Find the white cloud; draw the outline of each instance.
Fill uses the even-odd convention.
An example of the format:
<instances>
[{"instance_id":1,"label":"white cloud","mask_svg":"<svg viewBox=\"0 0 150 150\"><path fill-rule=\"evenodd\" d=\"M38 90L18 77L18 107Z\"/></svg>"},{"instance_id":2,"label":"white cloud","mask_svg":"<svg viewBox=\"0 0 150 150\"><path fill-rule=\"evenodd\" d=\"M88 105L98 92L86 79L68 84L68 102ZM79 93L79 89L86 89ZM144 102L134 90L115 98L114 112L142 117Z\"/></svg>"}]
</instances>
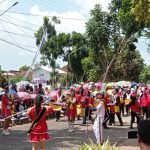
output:
<instances>
[{"instance_id":1,"label":"white cloud","mask_svg":"<svg viewBox=\"0 0 150 150\"><path fill-rule=\"evenodd\" d=\"M101 4L103 9L103 10L107 10L108 6L108 4L112 1L110 0L70 0L72 1L78 5L79 5L81 9L80 12L84 14L89 15L91 9L93 9L96 4Z\"/></svg>"},{"instance_id":2,"label":"white cloud","mask_svg":"<svg viewBox=\"0 0 150 150\"><path fill-rule=\"evenodd\" d=\"M85 22L86 18L80 13L76 11L67 11L62 13L54 12L41 11L38 5L34 5L36 6L33 6L30 12L33 14L43 15L46 16L53 16L60 17L61 22L61 24L56 25L56 30L59 32L73 32L71 31L82 32L82 34L85 30ZM41 24L42 24L42 19L43 21L42 17L38 17L36 21ZM72 19L61 19L62 18L74 18ZM80 20L73 20L77 18Z\"/></svg>"}]
</instances>

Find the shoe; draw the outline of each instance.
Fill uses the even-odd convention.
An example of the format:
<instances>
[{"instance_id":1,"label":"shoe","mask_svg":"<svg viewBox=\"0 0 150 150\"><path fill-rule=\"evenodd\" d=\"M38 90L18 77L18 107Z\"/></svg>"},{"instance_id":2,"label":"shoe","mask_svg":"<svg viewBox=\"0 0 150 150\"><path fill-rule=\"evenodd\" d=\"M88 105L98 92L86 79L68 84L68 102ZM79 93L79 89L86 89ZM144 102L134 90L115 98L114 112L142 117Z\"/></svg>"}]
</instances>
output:
<instances>
[{"instance_id":1,"label":"shoe","mask_svg":"<svg viewBox=\"0 0 150 150\"><path fill-rule=\"evenodd\" d=\"M71 129L69 127L68 132L71 132Z\"/></svg>"},{"instance_id":2,"label":"shoe","mask_svg":"<svg viewBox=\"0 0 150 150\"><path fill-rule=\"evenodd\" d=\"M2 135L9 135L11 134L7 131L9 130L3 130Z\"/></svg>"},{"instance_id":3,"label":"shoe","mask_svg":"<svg viewBox=\"0 0 150 150\"><path fill-rule=\"evenodd\" d=\"M74 132L74 129L71 129L70 132Z\"/></svg>"}]
</instances>

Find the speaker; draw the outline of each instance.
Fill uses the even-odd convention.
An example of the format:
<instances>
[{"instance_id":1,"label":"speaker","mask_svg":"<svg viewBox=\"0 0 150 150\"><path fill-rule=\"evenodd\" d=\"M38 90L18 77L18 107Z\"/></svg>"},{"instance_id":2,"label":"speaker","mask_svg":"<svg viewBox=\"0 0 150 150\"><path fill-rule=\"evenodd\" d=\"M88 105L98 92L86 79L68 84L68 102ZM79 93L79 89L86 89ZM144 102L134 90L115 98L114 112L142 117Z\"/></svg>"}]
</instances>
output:
<instances>
[{"instance_id":1,"label":"speaker","mask_svg":"<svg viewBox=\"0 0 150 150\"><path fill-rule=\"evenodd\" d=\"M139 132L135 131L128 131L128 139L137 139L138 138L137 133Z\"/></svg>"}]
</instances>

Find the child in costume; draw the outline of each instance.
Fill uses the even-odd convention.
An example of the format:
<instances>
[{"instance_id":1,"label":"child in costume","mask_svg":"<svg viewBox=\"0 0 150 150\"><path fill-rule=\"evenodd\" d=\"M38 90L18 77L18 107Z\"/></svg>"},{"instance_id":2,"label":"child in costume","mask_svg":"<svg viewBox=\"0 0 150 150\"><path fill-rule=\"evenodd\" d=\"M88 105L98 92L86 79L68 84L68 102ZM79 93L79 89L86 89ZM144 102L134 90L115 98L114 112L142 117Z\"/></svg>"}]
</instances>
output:
<instances>
[{"instance_id":1,"label":"child in costume","mask_svg":"<svg viewBox=\"0 0 150 150\"><path fill-rule=\"evenodd\" d=\"M42 106L43 98L43 97L39 95L36 97L35 104L32 108L29 108L27 113L28 113L29 118L32 120L32 124L29 131L28 131L30 139L30 142L32 142L32 150L37 150L38 148L38 143L40 146L40 150L45 150L45 141L49 139L47 123L46 122L46 118L47 114L49 114L53 109L49 106Z\"/></svg>"}]
</instances>

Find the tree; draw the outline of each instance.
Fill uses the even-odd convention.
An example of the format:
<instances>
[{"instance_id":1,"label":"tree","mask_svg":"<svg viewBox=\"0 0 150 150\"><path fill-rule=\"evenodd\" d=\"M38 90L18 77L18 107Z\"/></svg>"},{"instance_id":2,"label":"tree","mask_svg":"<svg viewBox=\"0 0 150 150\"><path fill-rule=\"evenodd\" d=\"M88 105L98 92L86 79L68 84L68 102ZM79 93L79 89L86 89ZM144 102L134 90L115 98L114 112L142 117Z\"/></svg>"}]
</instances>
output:
<instances>
[{"instance_id":1,"label":"tree","mask_svg":"<svg viewBox=\"0 0 150 150\"><path fill-rule=\"evenodd\" d=\"M146 83L150 83L150 66L146 66L142 71L139 77L140 81Z\"/></svg>"},{"instance_id":2,"label":"tree","mask_svg":"<svg viewBox=\"0 0 150 150\"><path fill-rule=\"evenodd\" d=\"M110 70L113 70L112 67L119 55L120 55L124 52L122 51L128 50L128 46L133 43L137 41L136 38L136 34L141 32L144 28L145 27L141 24L137 23L134 17L131 13L130 11L131 7L130 0L112 0L112 1L109 7L109 12L102 11L101 6L97 4L93 10L91 10L91 17L87 23L86 26L86 33L88 41L89 47L93 52L91 56L94 64L94 68L91 69L95 71L99 74L99 79L104 81L103 82L111 78L107 77L111 74Z\"/></svg>"},{"instance_id":3,"label":"tree","mask_svg":"<svg viewBox=\"0 0 150 150\"><path fill-rule=\"evenodd\" d=\"M150 27L150 1L148 0L132 0L132 7L131 11L136 18L136 19L139 23L143 23L148 27Z\"/></svg>"},{"instance_id":4,"label":"tree","mask_svg":"<svg viewBox=\"0 0 150 150\"><path fill-rule=\"evenodd\" d=\"M22 72L25 71L29 71L27 70L31 67L29 66L25 65L23 66L18 70Z\"/></svg>"},{"instance_id":5,"label":"tree","mask_svg":"<svg viewBox=\"0 0 150 150\"><path fill-rule=\"evenodd\" d=\"M58 40L57 42L58 38L55 28L55 26L51 23L53 22L50 22L49 18L45 17L44 16L43 22L43 26L39 28L39 29L35 34L36 40L36 44L38 47L42 39L42 37L44 33L44 31L47 31L47 41L45 41L45 42L42 47L41 46L40 52L42 56L41 62L45 65L50 65L48 66L52 67L53 73L55 73L56 63L56 61L58 57L59 56L63 53L63 49L59 47ZM60 23L58 19L55 17L53 17L53 21L56 23ZM54 78L52 79L53 83L55 83ZM53 77L56 75L51 76Z\"/></svg>"}]
</instances>

